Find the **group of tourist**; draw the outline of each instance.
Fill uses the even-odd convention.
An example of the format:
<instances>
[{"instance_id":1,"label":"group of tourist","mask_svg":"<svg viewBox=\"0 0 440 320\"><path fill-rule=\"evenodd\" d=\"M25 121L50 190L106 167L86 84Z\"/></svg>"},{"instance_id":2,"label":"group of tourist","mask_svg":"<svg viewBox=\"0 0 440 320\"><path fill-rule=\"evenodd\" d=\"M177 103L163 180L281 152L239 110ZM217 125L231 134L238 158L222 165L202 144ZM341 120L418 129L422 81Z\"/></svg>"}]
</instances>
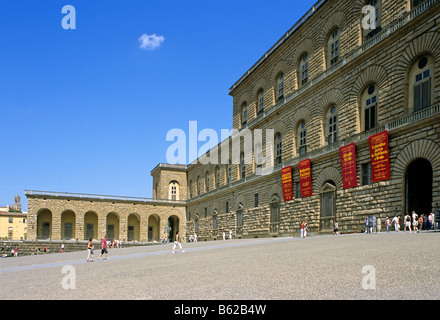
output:
<instances>
[{"instance_id":1,"label":"group of tourist","mask_svg":"<svg viewBox=\"0 0 440 320\"><path fill-rule=\"evenodd\" d=\"M415 211L412 211L411 216L408 212L404 217L403 226L403 233L407 230L411 232L418 232L421 230L430 230L434 229L435 223L435 216L433 212L427 215L425 214L418 215ZM401 230L400 216L395 215L392 219L386 216L385 223L385 227L387 232L389 232L393 225L396 232ZM374 222L371 218L367 217L366 219L365 226L366 226L365 233L373 233ZM380 218L377 218L375 224L376 228L376 232L380 232L382 224Z\"/></svg>"}]
</instances>

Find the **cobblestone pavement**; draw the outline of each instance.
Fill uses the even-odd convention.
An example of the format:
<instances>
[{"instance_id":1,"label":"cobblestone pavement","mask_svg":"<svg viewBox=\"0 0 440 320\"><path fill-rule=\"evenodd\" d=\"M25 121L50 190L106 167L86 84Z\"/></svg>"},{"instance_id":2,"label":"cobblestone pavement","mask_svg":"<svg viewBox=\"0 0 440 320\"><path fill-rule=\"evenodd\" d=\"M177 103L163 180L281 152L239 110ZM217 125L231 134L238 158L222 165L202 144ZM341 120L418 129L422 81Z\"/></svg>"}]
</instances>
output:
<instances>
[{"instance_id":1,"label":"cobblestone pavement","mask_svg":"<svg viewBox=\"0 0 440 320\"><path fill-rule=\"evenodd\" d=\"M164 300L243 300L364 299L371 300L394 299L440 299L440 232L429 231L416 234L389 232L391 233L313 236L306 239L292 238L268 238L187 243L183 243L184 253L171 253L172 244L114 249L109 250L109 260L96 261L99 251L95 249L95 262L86 262L87 251L2 259L0 271L0 299L43 300L47 299L74 300L114 299L119 300L133 299Z\"/></svg>"}]
</instances>

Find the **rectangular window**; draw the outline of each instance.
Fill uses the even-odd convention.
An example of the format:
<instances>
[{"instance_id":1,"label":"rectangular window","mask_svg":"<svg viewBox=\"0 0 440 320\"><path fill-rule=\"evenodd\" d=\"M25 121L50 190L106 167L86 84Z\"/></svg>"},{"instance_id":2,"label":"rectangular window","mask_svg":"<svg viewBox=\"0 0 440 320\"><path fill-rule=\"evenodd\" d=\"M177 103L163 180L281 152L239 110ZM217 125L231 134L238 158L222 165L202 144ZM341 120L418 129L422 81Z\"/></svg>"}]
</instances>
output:
<instances>
[{"instance_id":1,"label":"rectangular window","mask_svg":"<svg viewBox=\"0 0 440 320\"><path fill-rule=\"evenodd\" d=\"M296 198L301 198L301 186L300 182L297 182L296 185Z\"/></svg>"},{"instance_id":2,"label":"rectangular window","mask_svg":"<svg viewBox=\"0 0 440 320\"><path fill-rule=\"evenodd\" d=\"M362 165L362 186L371 184L371 162Z\"/></svg>"},{"instance_id":3,"label":"rectangular window","mask_svg":"<svg viewBox=\"0 0 440 320\"><path fill-rule=\"evenodd\" d=\"M255 207L258 207L259 205L259 194L255 194Z\"/></svg>"},{"instance_id":4,"label":"rectangular window","mask_svg":"<svg viewBox=\"0 0 440 320\"><path fill-rule=\"evenodd\" d=\"M10 218L8 219L9 223L13 223L13 218Z\"/></svg>"},{"instance_id":5,"label":"rectangular window","mask_svg":"<svg viewBox=\"0 0 440 320\"><path fill-rule=\"evenodd\" d=\"M430 68L422 73L416 75L416 84L414 87L414 110L415 112L427 107L431 104L431 87Z\"/></svg>"},{"instance_id":6,"label":"rectangular window","mask_svg":"<svg viewBox=\"0 0 440 320\"><path fill-rule=\"evenodd\" d=\"M229 213L229 202L226 202L225 208L226 207L225 209L226 213Z\"/></svg>"},{"instance_id":7,"label":"rectangular window","mask_svg":"<svg viewBox=\"0 0 440 320\"><path fill-rule=\"evenodd\" d=\"M238 228L243 227L243 210L241 209L239 210L237 210L237 222L236 220L237 226Z\"/></svg>"},{"instance_id":8,"label":"rectangular window","mask_svg":"<svg viewBox=\"0 0 440 320\"><path fill-rule=\"evenodd\" d=\"M205 206L204 211L205 218L207 218L207 209Z\"/></svg>"},{"instance_id":9,"label":"rectangular window","mask_svg":"<svg viewBox=\"0 0 440 320\"><path fill-rule=\"evenodd\" d=\"M217 215L214 215L213 218L213 230L217 230L218 226L217 219Z\"/></svg>"}]
</instances>

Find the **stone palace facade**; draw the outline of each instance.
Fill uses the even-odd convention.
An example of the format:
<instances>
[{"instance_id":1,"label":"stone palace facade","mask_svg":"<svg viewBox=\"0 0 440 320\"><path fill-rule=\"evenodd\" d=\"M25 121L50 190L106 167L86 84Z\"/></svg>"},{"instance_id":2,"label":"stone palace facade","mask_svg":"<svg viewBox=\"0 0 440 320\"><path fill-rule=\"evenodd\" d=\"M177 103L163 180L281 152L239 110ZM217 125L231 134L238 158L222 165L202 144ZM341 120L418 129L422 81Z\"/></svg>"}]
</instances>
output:
<instances>
[{"instance_id":1,"label":"stone palace facade","mask_svg":"<svg viewBox=\"0 0 440 320\"><path fill-rule=\"evenodd\" d=\"M158 240L164 236L172 237L178 229L187 240L190 234L197 233L200 239L218 239L231 230L236 237L290 236L299 232L301 221L307 220L311 232L330 232L337 221L341 232L361 232L367 217L386 218L415 211L419 214L428 214L439 206L440 200L440 0L369 0L320 0L289 30L229 89L233 100L233 126L238 135L238 147L234 148L232 136L189 165L160 164L150 172L153 177L153 199L143 199L26 191L28 202L28 238L99 238L106 234L115 239L146 241ZM386 138L387 176L378 182L374 177L379 167L372 159L371 137L378 134ZM355 157L349 178L355 183L349 187L345 187L346 173L342 167L341 148L352 144ZM304 160L309 161L309 193L305 197L299 167ZM282 170L291 166L290 188L283 183ZM262 138L261 143L255 143L257 129L274 134ZM367 16L368 11L373 19L375 28L364 28L364 22L373 23ZM373 11L362 10L371 6ZM286 200L286 192L292 195Z\"/></svg>"}]
</instances>

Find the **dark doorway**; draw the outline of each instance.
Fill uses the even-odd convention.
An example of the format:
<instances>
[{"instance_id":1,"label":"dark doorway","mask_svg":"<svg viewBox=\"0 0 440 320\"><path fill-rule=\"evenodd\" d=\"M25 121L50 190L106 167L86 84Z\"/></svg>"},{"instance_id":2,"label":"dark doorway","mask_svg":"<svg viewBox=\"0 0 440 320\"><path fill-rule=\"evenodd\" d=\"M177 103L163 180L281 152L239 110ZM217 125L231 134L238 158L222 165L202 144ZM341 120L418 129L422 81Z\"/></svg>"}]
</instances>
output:
<instances>
[{"instance_id":1,"label":"dark doorway","mask_svg":"<svg viewBox=\"0 0 440 320\"><path fill-rule=\"evenodd\" d=\"M405 213L410 213L414 210L419 216L422 214L429 214L432 210L432 187L433 177L432 166L428 160L421 158L411 163L406 172L405 179Z\"/></svg>"}]
</instances>

